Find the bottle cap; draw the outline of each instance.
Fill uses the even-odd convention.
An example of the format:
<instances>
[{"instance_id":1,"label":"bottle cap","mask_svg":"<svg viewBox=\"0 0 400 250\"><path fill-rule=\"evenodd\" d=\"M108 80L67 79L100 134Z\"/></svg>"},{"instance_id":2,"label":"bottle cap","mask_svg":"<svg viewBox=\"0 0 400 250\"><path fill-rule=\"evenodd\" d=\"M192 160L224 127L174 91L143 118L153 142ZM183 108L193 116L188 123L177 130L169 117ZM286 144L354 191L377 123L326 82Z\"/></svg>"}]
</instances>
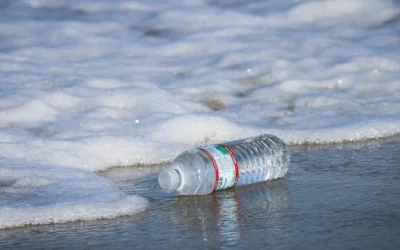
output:
<instances>
[{"instance_id":1,"label":"bottle cap","mask_svg":"<svg viewBox=\"0 0 400 250\"><path fill-rule=\"evenodd\" d=\"M170 168L166 168L161 171L158 176L158 182L161 188L165 190L169 190L170 191L175 190L179 187L180 183L180 177L178 171L174 169Z\"/></svg>"}]
</instances>

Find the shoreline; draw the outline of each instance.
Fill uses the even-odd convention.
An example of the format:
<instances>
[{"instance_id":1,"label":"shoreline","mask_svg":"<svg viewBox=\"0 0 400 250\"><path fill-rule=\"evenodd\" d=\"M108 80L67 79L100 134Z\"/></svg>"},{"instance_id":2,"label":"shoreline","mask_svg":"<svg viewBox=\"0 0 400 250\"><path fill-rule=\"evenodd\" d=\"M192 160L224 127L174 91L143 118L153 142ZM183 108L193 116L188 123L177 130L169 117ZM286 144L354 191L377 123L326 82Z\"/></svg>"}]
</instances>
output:
<instances>
[{"instance_id":1,"label":"shoreline","mask_svg":"<svg viewBox=\"0 0 400 250\"><path fill-rule=\"evenodd\" d=\"M299 144L291 144L287 145L290 150L311 150L336 149L360 149L364 147L374 146L378 146L383 143L395 142L400 141L400 134L390 136L375 138L371 138L362 140L354 141L344 141L340 143L336 142L328 143L321 143ZM100 175L113 169L134 168L132 169L142 168L146 169L147 168L156 168L160 169L164 167L170 163L173 159L168 161L164 161L156 164L138 164L130 165L122 166L124 165L111 166L105 169L95 171L93 172Z\"/></svg>"}]
</instances>

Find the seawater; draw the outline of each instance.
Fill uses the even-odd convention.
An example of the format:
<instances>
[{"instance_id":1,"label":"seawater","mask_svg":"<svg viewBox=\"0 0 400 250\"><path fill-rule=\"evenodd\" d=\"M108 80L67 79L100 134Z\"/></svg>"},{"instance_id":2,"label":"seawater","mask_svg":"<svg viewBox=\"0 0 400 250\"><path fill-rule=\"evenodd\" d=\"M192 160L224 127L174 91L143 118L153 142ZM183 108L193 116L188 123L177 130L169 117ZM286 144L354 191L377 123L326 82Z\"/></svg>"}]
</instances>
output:
<instances>
[{"instance_id":1,"label":"seawater","mask_svg":"<svg viewBox=\"0 0 400 250\"><path fill-rule=\"evenodd\" d=\"M189 148L268 133L277 135L290 145L338 143L392 136L400 133L400 100L399 7L397 2L380 0L272 1L162 1L21 0L1 2L0 14L0 229L26 225L114 217L136 213L145 210L149 202L144 198L120 191L113 183L93 173L110 167L167 162L179 153Z\"/></svg>"}]
</instances>

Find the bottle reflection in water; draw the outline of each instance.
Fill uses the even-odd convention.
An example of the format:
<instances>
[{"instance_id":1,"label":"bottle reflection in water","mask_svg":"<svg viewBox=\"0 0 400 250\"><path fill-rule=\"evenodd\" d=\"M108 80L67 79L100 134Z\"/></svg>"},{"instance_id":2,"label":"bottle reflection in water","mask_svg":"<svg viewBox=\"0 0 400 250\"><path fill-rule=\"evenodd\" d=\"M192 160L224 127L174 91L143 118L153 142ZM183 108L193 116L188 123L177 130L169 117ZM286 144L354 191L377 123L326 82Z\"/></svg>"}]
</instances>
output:
<instances>
[{"instance_id":1,"label":"bottle reflection in water","mask_svg":"<svg viewBox=\"0 0 400 250\"><path fill-rule=\"evenodd\" d=\"M170 214L174 223L179 224L180 228L193 237L197 238L201 236L203 239L204 247L209 247L214 248L239 246L249 228L263 227L267 226L273 228L287 218L286 214L290 206L290 193L282 180L270 183L261 183L234 189L227 190L204 196L183 196L179 197L178 202L170 208L174 211Z\"/></svg>"}]
</instances>

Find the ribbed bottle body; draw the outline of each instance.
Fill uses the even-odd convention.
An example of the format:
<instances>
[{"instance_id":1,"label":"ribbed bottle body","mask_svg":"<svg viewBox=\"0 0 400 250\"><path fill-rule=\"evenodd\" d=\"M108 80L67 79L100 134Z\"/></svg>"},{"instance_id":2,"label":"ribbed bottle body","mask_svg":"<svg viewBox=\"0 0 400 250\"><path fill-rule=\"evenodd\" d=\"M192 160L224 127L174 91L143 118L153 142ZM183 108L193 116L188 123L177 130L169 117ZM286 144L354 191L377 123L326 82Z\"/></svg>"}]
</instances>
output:
<instances>
[{"instance_id":1,"label":"ribbed bottle body","mask_svg":"<svg viewBox=\"0 0 400 250\"><path fill-rule=\"evenodd\" d=\"M290 154L287 147L283 141L274 135L261 135L261 136L225 143L224 145L230 148L236 158L240 174L236 185L239 186L283 177L287 173L290 160Z\"/></svg>"}]
</instances>

